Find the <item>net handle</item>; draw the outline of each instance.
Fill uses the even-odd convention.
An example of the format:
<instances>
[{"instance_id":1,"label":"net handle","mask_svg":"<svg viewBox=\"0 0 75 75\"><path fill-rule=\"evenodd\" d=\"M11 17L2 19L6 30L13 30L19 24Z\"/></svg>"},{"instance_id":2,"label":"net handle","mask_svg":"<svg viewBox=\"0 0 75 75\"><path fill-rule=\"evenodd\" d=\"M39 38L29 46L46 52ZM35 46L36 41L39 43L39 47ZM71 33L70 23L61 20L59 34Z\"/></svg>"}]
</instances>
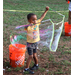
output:
<instances>
[{"instance_id":1,"label":"net handle","mask_svg":"<svg viewBox=\"0 0 75 75\"><path fill-rule=\"evenodd\" d=\"M49 9L55 12L64 17L66 16L50 8Z\"/></svg>"}]
</instances>

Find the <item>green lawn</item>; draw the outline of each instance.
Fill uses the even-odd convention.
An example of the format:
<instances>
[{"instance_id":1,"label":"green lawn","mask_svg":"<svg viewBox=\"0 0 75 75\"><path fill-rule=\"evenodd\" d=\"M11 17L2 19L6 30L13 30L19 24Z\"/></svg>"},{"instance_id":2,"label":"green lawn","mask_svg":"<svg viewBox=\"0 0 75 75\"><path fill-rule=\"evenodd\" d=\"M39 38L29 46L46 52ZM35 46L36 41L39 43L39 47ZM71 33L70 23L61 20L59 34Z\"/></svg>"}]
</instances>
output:
<instances>
[{"instance_id":1,"label":"green lawn","mask_svg":"<svg viewBox=\"0 0 75 75\"><path fill-rule=\"evenodd\" d=\"M3 0L3 9L11 10L15 10L28 11L26 12L19 12L7 11L3 11L3 52L4 68L7 68L5 67L9 65L9 64L5 62L9 62L8 57L9 59L9 47L8 47L10 43L10 34L15 31L14 28L19 25L24 25L28 23L27 20L27 14L33 12L31 13L35 13L37 15L38 19L40 18L43 12L40 11L44 11L46 6L48 6L54 10L56 11L60 11L60 14L61 12L64 16L65 14L65 22L68 21L68 12L64 12L68 10L68 3L67 5L66 0ZM45 50L41 52L40 50L39 54L40 56L39 55L40 68L38 71L37 70L35 75L39 75L39 74L43 75L47 74L45 75L70 75L71 71L70 73L71 69L70 70L71 62L71 57L70 59L71 54L70 37L66 37L62 35L60 39L59 45L57 51L58 52L52 53L51 54L51 55L47 52ZM61 21L62 19L62 17L58 15L58 14L54 12L50 12L50 9L49 11L46 15L44 19L44 20L47 19L52 19L52 21L57 22ZM5 73L5 75L9 75L13 72L14 74L12 75L21 75L20 73L23 72L23 71L20 70L22 70L24 69L15 68L17 69L10 68L12 69L7 69ZM44 71L46 70L50 70L48 72ZM27 12L30 11L32 12ZM39 12L34 12L37 11ZM19 70L21 71L20 72L19 71ZM16 72L17 70L18 72ZM25 73L24 75L26 75ZM63 31L64 33L64 30ZM27 57L26 58L27 60ZM33 65L33 62L32 63Z\"/></svg>"},{"instance_id":2,"label":"green lawn","mask_svg":"<svg viewBox=\"0 0 75 75\"><path fill-rule=\"evenodd\" d=\"M66 0L10 0L12 1L8 0L4 0L3 3L3 8L5 9L16 10L20 10L33 11L37 11L38 10L39 11L44 10L44 7L47 6L51 7L52 9L57 10L63 11L64 9L64 11L67 10L68 6L68 4L66 4Z\"/></svg>"},{"instance_id":3,"label":"green lawn","mask_svg":"<svg viewBox=\"0 0 75 75\"><path fill-rule=\"evenodd\" d=\"M67 10L68 10L68 5L65 0L60 0L62 1L58 0L21 0L23 1L19 0L11 0L13 1L8 0L4 0L3 3L3 9L14 10L31 11L36 14L39 19L40 17L41 16L43 12L34 12L37 11L44 11L46 6L48 6L52 8L53 10L60 11L65 11L63 12L61 13L64 14L66 16L65 21L67 21L68 16L68 12L64 12ZM6 11L8 12L4 11L3 13L3 17L4 19L3 23L10 26L10 25L14 25L12 26L17 25L22 25L23 23L23 25L27 23L27 18L26 17L28 13L31 13L29 12L10 12ZM59 19L61 18L59 17L58 16L56 13L54 15L53 12L48 12L45 18L43 19L49 19L50 18L54 20L55 22L55 19L58 23L58 20ZM59 18L57 19L57 17Z\"/></svg>"}]
</instances>

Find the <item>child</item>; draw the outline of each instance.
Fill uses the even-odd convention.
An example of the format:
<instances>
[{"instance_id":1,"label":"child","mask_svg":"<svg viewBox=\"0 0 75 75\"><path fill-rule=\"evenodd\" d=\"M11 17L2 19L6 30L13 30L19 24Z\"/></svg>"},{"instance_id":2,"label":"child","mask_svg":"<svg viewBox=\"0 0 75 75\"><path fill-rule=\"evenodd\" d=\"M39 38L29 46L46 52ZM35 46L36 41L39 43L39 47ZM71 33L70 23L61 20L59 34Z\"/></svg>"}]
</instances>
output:
<instances>
[{"instance_id":1,"label":"child","mask_svg":"<svg viewBox=\"0 0 75 75\"><path fill-rule=\"evenodd\" d=\"M67 0L65 1L70 1L69 6L68 10L69 8L69 13L68 22L70 26L71 24L71 0Z\"/></svg>"},{"instance_id":2,"label":"child","mask_svg":"<svg viewBox=\"0 0 75 75\"><path fill-rule=\"evenodd\" d=\"M29 56L27 60L26 64L25 73L26 71L29 72L30 74L34 74L34 72L30 70L37 70L39 66L38 64L37 51L37 43L40 39L39 32L39 26L41 21L42 21L46 14L49 9L49 7L47 6L45 11L42 15L40 19L37 20L37 16L35 14L31 13L27 15L28 22L33 25L29 26L28 25L25 29L27 32L27 49ZM33 58L35 63L33 67L29 69L29 66L31 62L32 58Z\"/></svg>"}]
</instances>

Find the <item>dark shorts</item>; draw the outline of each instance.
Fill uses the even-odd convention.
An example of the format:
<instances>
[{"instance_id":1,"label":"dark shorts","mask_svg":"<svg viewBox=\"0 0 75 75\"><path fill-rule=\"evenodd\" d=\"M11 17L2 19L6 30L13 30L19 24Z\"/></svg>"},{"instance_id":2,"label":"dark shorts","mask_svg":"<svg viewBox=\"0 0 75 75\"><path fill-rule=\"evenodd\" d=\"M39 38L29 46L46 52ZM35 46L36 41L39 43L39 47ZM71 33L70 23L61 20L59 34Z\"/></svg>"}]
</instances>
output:
<instances>
[{"instance_id":1,"label":"dark shorts","mask_svg":"<svg viewBox=\"0 0 75 75\"><path fill-rule=\"evenodd\" d=\"M28 43L27 41L27 50L29 55L34 55L32 54L37 52L37 42L35 43Z\"/></svg>"}]
</instances>

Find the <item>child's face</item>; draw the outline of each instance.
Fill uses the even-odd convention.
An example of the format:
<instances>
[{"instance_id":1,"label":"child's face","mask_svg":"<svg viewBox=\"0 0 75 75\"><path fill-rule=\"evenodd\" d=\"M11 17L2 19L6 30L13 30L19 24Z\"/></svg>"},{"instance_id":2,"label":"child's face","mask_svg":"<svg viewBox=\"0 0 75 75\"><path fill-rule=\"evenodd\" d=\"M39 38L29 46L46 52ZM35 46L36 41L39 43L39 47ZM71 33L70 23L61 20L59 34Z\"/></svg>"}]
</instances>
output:
<instances>
[{"instance_id":1,"label":"child's face","mask_svg":"<svg viewBox=\"0 0 75 75\"><path fill-rule=\"evenodd\" d=\"M32 15L30 19L27 21L33 24L36 24L37 22L37 16L36 15Z\"/></svg>"}]
</instances>

